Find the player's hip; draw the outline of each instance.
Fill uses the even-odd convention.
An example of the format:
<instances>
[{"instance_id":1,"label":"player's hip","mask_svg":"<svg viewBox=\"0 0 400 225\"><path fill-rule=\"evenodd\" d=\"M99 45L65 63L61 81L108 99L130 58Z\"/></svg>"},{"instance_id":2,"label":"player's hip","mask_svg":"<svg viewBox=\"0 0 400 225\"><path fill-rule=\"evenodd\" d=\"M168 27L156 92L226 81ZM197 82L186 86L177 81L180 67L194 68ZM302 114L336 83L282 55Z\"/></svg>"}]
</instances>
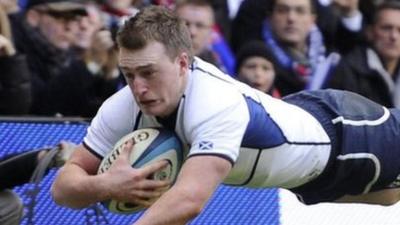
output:
<instances>
[{"instance_id":1,"label":"player's hip","mask_svg":"<svg viewBox=\"0 0 400 225\"><path fill-rule=\"evenodd\" d=\"M400 119L399 110L387 109L363 97L349 92L330 90L326 91L303 92L290 96L285 100L301 107L312 114L323 125L332 141L332 151L327 165L323 173L314 180L292 190L300 195L303 201L308 204L334 200L346 194L360 194L388 187L400 173Z\"/></svg>"}]
</instances>

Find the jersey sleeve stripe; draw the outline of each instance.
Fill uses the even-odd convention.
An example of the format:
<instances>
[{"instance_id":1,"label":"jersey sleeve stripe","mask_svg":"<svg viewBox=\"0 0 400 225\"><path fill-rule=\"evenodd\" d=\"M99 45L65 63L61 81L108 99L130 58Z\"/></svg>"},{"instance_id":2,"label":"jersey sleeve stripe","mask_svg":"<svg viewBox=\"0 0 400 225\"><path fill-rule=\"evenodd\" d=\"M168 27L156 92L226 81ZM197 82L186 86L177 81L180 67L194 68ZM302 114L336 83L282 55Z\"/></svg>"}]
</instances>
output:
<instances>
[{"instance_id":1,"label":"jersey sleeve stripe","mask_svg":"<svg viewBox=\"0 0 400 225\"><path fill-rule=\"evenodd\" d=\"M103 159L103 156L102 156L94 150L92 149L94 148L92 148L83 141L82 143L85 148L90 152L95 155L95 156L101 160Z\"/></svg>"}]
</instances>

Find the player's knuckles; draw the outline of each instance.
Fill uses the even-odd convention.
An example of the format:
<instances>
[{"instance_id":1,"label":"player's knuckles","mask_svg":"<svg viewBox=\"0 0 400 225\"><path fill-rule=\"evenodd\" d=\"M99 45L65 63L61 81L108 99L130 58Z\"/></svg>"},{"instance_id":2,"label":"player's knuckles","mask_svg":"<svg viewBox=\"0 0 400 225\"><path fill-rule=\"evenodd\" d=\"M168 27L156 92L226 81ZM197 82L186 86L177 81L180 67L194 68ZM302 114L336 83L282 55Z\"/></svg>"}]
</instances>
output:
<instances>
[{"instance_id":1,"label":"player's knuckles","mask_svg":"<svg viewBox=\"0 0 400 225\"><path fill-rule=\"evenodd\" d=\"M130 177L130 180L134 183L136 187L139 187L141 185L140 182L141 181L144 179L142 177L137 175L134 175Z\"/></svg>"},{"instance_id":2,"label":"player's knuckles","mask_svg":"<svg viewBox=\"0 0 400 225\"><path fill-rule=\"evenodd\" d=\"M143 169L135 169L131 171L131 179L135 181L140 181L145 180L148 175Z\"/></svg>"},{"instance_id":3,"label":"player's knuckles","mask_svg":"<svg viewBox=\"0 0 400 225\"><path fill-rule=\"evenodd\" d=\"M141 190L148 189L148 185L145 185L147 184L143 181L140 181L135 183L135 187L137 190Z\"/></svg>"}]
</instances>

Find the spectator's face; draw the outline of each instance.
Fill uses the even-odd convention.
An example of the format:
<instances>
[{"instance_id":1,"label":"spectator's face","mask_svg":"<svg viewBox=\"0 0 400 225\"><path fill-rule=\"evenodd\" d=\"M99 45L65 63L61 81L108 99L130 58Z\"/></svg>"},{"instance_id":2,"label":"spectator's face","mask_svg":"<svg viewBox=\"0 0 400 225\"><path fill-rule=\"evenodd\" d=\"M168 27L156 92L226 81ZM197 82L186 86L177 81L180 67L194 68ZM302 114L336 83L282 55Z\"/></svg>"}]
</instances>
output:
<instances>
[{"instance_id":1,"label":"spectator's face","mask_svg":"<svg viewBox=\"0 0 400 225\"><path fill-rule=\"evenodd\" d=\"M371 28L369 32L369 37L372 42L374 47L378 53L384 60L388 59L388 60L400 58L400 10L387 9L382 11L381 11L379 15L375 24Z\"/></svg>"},{"instance_id":2,"label":"spectator's face","mask_svg":"<svg viewBox=\"0 0 400 225\"><path fill-rule=\"evenodd\" d=\"M102 23L100 16L100 12L93 6L88 6L87 8L88 14L87 16L83 16L78 20L74 21L76 24L72 27L77 29L75 30L77 31L73 31L73 39L72 41L74 46L84 49L91 47L93 38L96 32L100 30L101 29L103 24Z\"/></svg>"},{"instance_id":3,"label":"spectator's face","mask_svg":"<svg viewBox=\"0 0 400 225\"><path fill-rule=\"evenodd\" d=\"M212 33L213 17L213 13L211 8L192 5L185 5L177 9L177 15L186 22L189 29L191 35L193 48L194 50L194 54L197 55L201 53L211 43Z\"/></svg>"},{"instance_id":4,"label":"spectator's face","mask_svg":"<svg viewBox=\"0 0 400 225\"><path fill-rule=\"evenodd\" d=\"M270 19L271 27L277 39L283 43L292 46L296 47L305 45L308 35L315 21L315 15L312 13L311 0L277 0Z\"/></svg>"},{"instance_id":5,"label":"spectator's face","mask_svg":"<svg viewBox=\"0 0 400 225\"><path fill-rule=\"evenodd\" d=\"M268 92L272 86L275 78L275 73L273 65L271 62L262 57L257 56L253 56L248 58L244 61L239 69L238 74L238 78L252 87L257 89L263 92Z\"/></svg>"},{"instance_id":6,"label":"spectator's face","mask_svg":"<svg viewBox=\"0 0 400 225\"><path fill-rule=\"evenodd\" d=\"M79 21L81 17L74 15L69 12L62 13L58 12L57 13L42 11L38 11L38 18L37 22L34 26L38 28L41 33L47 38L47 40L57 48L66 50L70 47L72 43L73 37L78 29L78 25L77 21Z\"/></svg>"},{"instance_id":7,"label":"spectator's face","mask_svg":"<svg viewBox=\"0 0 400 225\"><path fill-rule=\"evenodd\" d=\"M120 67L126 78L128 84L133 94L135 99L143 113L147 115L164 117L169 115L174 112L182 97L186 84L189 61L187 53L182 53L174 59L171 59L166 53L165 47L158 42L149 42L146 47L140 50L128 50L120 47L119 58Z\"/></svg>"}]
</instances>

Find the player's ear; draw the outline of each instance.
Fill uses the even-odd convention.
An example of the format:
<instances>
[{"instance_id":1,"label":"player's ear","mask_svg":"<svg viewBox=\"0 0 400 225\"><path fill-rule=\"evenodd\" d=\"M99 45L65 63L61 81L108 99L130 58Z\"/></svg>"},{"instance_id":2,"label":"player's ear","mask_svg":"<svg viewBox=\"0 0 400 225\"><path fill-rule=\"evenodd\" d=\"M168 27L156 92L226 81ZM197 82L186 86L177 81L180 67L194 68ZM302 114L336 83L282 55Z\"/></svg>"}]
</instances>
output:
<instances>
[{"instance_id":1,"label":"player's ear","mask_svg":"<svg viewBox=\"0 0 400 225\"><path fill-rule=\"evenodd\" d=\"M189 68L190 63L190 59L188 54L186 52L182 52L180 53L179 53L178 57L178 61L180 69L180 75L183 75L187 73Z\"/></svg>"}]
</instances>

